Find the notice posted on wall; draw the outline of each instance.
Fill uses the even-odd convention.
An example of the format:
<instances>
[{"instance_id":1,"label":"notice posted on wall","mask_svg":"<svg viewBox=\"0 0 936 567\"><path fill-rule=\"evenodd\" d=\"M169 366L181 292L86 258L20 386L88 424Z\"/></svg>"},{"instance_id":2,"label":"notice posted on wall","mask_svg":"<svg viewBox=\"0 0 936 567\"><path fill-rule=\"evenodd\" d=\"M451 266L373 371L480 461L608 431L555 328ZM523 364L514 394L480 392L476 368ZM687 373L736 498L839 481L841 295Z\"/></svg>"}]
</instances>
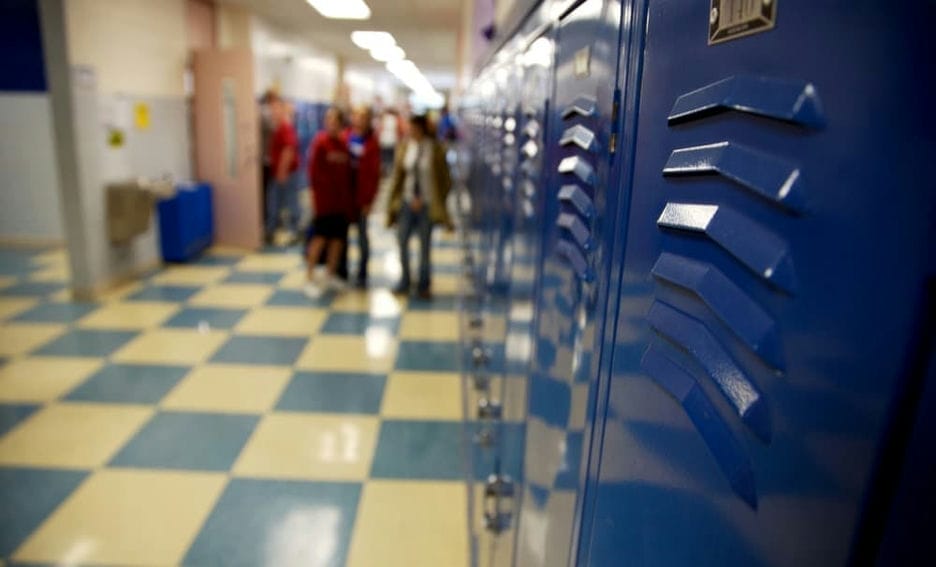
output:
<instances>
[{"instance_id":1,"label":"notice posted on wall","mask_svg":"<svg viewBox=\"0 0 936 567\"><path fill-rule=\"evenodd\" d=\"M134 126L139 130L147 130L150 126L150 111L149 107L146 103L138 102L133 106L133 116Z\"/></svg>"}]
</instances>

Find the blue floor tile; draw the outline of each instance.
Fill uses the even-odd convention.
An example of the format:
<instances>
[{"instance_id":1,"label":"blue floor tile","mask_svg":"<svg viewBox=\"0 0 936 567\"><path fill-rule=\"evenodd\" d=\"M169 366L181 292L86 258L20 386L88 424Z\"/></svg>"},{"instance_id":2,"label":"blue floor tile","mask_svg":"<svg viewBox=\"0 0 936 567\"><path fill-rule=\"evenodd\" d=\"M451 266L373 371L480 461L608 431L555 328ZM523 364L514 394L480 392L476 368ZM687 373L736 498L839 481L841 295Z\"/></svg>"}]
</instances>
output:
<instances>
[{"instance_id":1,"label":"blue floor tile","mask_svg":"<svg viewBox=\"0 0 936 567\"><path fill-rule=\"evenodd\" d=\"M320 332L324 334L344 334L361 335L365 333L368 328L375 327L386 330L395 335L397 334L399 328L400 320L398 317L386 318L375 318L367 313L332 312L328 317L322 327Z\"/></svg>"},{"instance_id":2,"label":"blue floor tile","mask_svg":"<svg viewBox=\"0 0 936 567\"><path fill-rule=\"evenodd\" d=\"M6 557L12 554L19 546L66 497L81 483L87 473L80 471L52 470L25 468L0 467L0 536L0 556Z\"/></svg>"},{"instance_id":3,"label":"blue floor tile","mask_svg":"<svg viewBox=\"0 0 936 567\"><path fill-rule=\"evenodd\" d=\"M241 272L235 271L228 276L225 280L226 283L266 284L276 284L284 277L285 271L281 272Z\"/></svg>"},{"instance_id":4,"label":"blue floor tile","mask_svg":"<svg viewBox=\"0 0 936 567\"><path fill-rule=\"evenodd\" d=\"M432 268L432 274L458 274L462 273L462 266L459 264L447 264L433 263Z\"/></svg>"},{"instance_id":5,"label":"blue floor tile","mask_svg":"<svg viewBox=\"0 0 936 567\"><path fill-rule=\"evenodd\" d=\"M379 413L386 377L381 375L332 373L318 373L298 372L293 378L283 393L277 405L278 410L312 412L373 414Z\"/></svg>"},{"instance_id":6,"label":"blue floor tile","mask_svg":"<svg viewBox=\"0 0 936 567\"><path fill-rule=\"evenodd\" d=\"M249 567L257 565L320 565L337 566L345 564L361 489L357 483L337 483L232 479L187 554L183 564L194 567Z\"/></svg>"},{"instance_id":7,"label":"blue floor tile","mask_svg":"<svg viewBox=\"0 0 936 567\"><path fill-rule=\"evenodd\" d=\"M0 290L0 294L12 296L47 296L60 291L66 287L62 283L42 282L24 281Z\"/></svg>"},{"instance_id":8,"label":"blue floor tile","mask_svg":"<svg viewBox=\"0 0 936 567\"><path fill-rule=\"evenodd\" d=\"M249 415L213 414L182 412L164 412L156 415L111 461L111 466L226 471L230 469L259 420L259 416Z\"/></svg>"},{"instance_id":9,"label":"blue floor tile","mask_svg":"<svg viewBox=\"0 0 936 567\"><path fill-rule=\"evenodd\" d=\"M22 404L10 404L4 403L0 405L0 438L17 425L35 412L39 407L38 405Z\"/></svg>"},{"instance_id":10,"label":"blue floor tile","mask_svg":"<svg viewBox=\"0 0 936 567\"><path fill-rule=\"evenodd\" d=\"M256 336L234 336L217 351L212 359L213 362L244 364L275 365L293 365L308 343L308 339L303 338L270 337Z\"/></svg>"},{"instance_id":11,"label":"blue floor tile","mask_svg":"<svg viewBox=\"0 0 936 567\"><path fill-rule=\"evenodd\" d=\"M382 423L371 472L372 478L452 480L464 479L466 475L461 452L464 435L464 427L460 422L444 421L418 421L386 420Z\"/></svg>"},{"instance_id":12,"label":"blue floor tile","mask_svg":"<svg viewBox=\"0 0 936 567\"><path fill-rule=\"evenodd\" d=\"M244 259L244 256L238 255L206 255L198 258L192 263L205 266L232 266L240 262Z\"/></svg>"},{"instance_id":13,"label":"blue floor tile","mask_svg":"<svg viewBox=\"0 0 936 567\"><path fill-rule=\"evenodd\" d=\"M418 371L430 371L453 372L458 370L458 362L457 358L459 350L455 342L403 341L399 347L395 368L399 370Z\"/></svg>"},{"instance_id":14,"label":"blue floor tile","mask_svg":"<svg viewBox=\"0 0 936 567\"><path fill-rule=\"evenodd\" d=\"M223 329L232 329L248 311L240 309L201 308L187 307L177 313L162 325L166 327L183 328L197 328L206 324L209 328Z\"/></svg>"},{"instance_id":15,"label":"blue floor tile","mask_svg":"<svg viewBox=\"0 0 936 567\"><path fill-rule=\"evenodd\" d=\"M108 356L135 337L139 333L132 331L105 331L77 329L69 332L36 351L39 355L100 357Z\"/></svg>"},{"instance_id":16,"label":"blue floor tile","mask_svg":"<svg viewBox=\"0 0 936 567\"><path fill-rule=\"evenodd\" d=\"M272 306L290 306L313 307L328 307L334 298L334 294L328 293L317 299L311 299L307 297L299 290L287 290L281 289L275 291L268 300L266 304Z\"/></svg>"},{"instance_id":17,"label":"blue floor tile","mask_svg":"<svg viewBox=\"0 0 936 567\"><path fill-rule=\"evenodd\" d=\"M60 323L72 323L100 307L96 304L90 303L57 303L51 302L41 304L17 316L12 320L23 322Z\"/></svg>"},{"instance_id":18,"label":"blue floor tile","mask_svg":"<svg viewBox=\"0 0 936 567\"><path fill-rule=\"evenodd\" d=\"M433 295L431 299L427 300L423 300L416 297L411 298L406 308L410 311L435 311L446 310L450 311L458 309L458 297L454 295Z\"/></svg>"},{"instance_id":19,"label":"blue floor tile","mask_svg":"<svg viewBox=\"0 0 936 567\"><path fill-rule=\"evenodd\" d=\"M190 297L199 292L201 288L189 286L167 286L151 285L129 296L126 300L133 301L156 301L179 302L187 301Z\"/></svg>"},{"instance_id":20,"label":"blue floor tile","mask_svg":"<svg viewBox=\"0 0 936 567\"><path fill-rule=\"evenodd\" d=\"M100 370L66 396L68 400L103 402L153 404L158 403L168 391L186 375L191 368L176 366L133 365L116 364L106 366Z\"/></svg>"}]
</instances>

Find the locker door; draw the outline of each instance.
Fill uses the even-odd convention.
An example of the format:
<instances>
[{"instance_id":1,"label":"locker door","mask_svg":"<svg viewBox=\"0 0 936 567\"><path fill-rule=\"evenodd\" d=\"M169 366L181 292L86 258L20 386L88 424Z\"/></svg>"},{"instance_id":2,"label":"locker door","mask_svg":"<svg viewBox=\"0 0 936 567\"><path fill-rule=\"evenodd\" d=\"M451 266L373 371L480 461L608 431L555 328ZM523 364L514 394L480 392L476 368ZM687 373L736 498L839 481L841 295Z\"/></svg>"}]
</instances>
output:
<instances>
[{"instance_id":1,"label":"locker door","mask_svg":"<svg viewBox=\"0 0 936 567\"><path fill-rule=\"evenodd\" d=\"M593 494L595 514L580 565L838 565L871 558L853 555L861 539L877 537L866 528L865 505L880 500L875 480L892 419L909 407L903 393L922 377L908 369L921 322L926 277L932 274L934 192L924 189L934 140L931 86L920 81L918 73L929 66L924 25L934 18L932 2L894 7L875 1L692 2L663 0L649 2L648 20L634 24L647 32L635 143L621 150L634 154L632 197L615 254L625 259L600 465ZM745 21L762 31L718 43L718 34L744 29Z\"/></svg>"},{"instance_id":2,"label":"locker door","mask_svg":"<svg viewBox=\"0 0 936 567\"><path fill-rule=\"evenodd\" d=\"M472 350L474 368L466 392L468 419L473 421L472 473L476 484L469 495L473 500L472 528L475 541L474 564L482 567L509 566L514 532L510 519L512 511L512 482L519 474L522 439L522 391L506 388L505 346L507 335L515 229L516 191L515 187L518 168L517 119L522 70L513 56L503 56L503 62L491 71L496 91L488 150L491 168L484 204L484 215L487 232L477 296L478 307L469 324L469 334L476 338ZM482 358L478 360L478 349Z\"/></svg>"},{"instance_id":3,"label":"locker door","mask_svg":"<svg viewBox=\"0 0 936 567\"><path fill-rule=\"evenodd\" d=\"M617 59L620 4L616 1L588 0L571 11L559 22L555 37L554 93L549 108L544 184L537 189L543 191L544 212L539 220L542 240L532 366L530 373L522 495L515 564L526 567L568 565L574 548L579 488L598 363L604 297L609 265L607 241L615 231L606 213L616 206L617 194L608 190L612 112Z\"/></svg>"},{"instance_id":4,"label":"locker door","mask_svg":"<svg viewBox=\"0 0 936 567\"><path fill-rule=\"evenodd\" d=\"M485 343L491 348L492 372L486 379L475 383L475 392L469 396L480 420L495 431L494 453L497 457L483 479L483 484L475 490L476 524L486 531L478 536L477 563L481 567L511 565L516 535L516 506L515 481L520 477L523 452L523 423L526 413L526 395L532 338L534 289L537 273L542 200L543 157L548 86L551 78L553 42L550 29L523 39L525 47L515 58L513 80L508 79L508 108L512 110L505 119L502 187L504 191L502 209L493 214L510 214L500 227L503 246L501 254L507 287L491 286L490 308L479 323L486 330Z\"/></svg>"}]
</instances>

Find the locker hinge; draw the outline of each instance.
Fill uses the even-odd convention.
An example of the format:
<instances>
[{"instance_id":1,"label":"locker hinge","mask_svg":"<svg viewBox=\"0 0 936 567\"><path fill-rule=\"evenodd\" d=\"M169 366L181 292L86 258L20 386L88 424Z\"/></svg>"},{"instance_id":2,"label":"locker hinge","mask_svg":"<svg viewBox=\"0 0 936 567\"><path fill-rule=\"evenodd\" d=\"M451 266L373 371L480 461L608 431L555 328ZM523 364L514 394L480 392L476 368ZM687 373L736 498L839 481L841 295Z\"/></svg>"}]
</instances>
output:
<instances>
[{"instance_id":1,"label":"locker hinge","mask_svg":"<svg viewBox=\"0 0 936 567\"><path fill-rule=\"evenodd\" d=\"M612 109L611 122L611 132L609 142L609 152L612 156L616 152L618 128L618 118L620 102L620 89L615 89Z\"/></svg>"}]
</instances>

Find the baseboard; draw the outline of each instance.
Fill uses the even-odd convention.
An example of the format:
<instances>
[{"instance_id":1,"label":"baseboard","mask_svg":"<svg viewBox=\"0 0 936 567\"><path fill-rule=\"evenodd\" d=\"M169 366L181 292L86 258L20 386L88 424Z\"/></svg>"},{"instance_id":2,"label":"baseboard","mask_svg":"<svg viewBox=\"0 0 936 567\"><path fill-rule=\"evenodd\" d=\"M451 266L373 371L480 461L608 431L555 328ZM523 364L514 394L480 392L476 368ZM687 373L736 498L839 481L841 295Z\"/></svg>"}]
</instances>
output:
<instances>
[{"instance_id":1,"label":"baseboard","mask_svg":"<svg viewBox=\"0 0 936 567\"><path fill-rule=\"evenodd\" d=\"M72 287L71 292L72 298L77 301L96 301L104 294L116 288L138 280L144 275L162 267L162 262L155 260L146 264L139 266L121 275L113 277L90 288L78 288Z\"/></svg>"},{"instance_id":2,"label":"baseboard","mask_svg":"<svg viewBox=\"0 0 936 567\"><path fill-rule=\"evenodd\" d=\"M22 249L43 249L64 247L64 240L56 238L34 237L10 236L0 236L0 247L4 247Z\"/></svg>"}]
</instances>

